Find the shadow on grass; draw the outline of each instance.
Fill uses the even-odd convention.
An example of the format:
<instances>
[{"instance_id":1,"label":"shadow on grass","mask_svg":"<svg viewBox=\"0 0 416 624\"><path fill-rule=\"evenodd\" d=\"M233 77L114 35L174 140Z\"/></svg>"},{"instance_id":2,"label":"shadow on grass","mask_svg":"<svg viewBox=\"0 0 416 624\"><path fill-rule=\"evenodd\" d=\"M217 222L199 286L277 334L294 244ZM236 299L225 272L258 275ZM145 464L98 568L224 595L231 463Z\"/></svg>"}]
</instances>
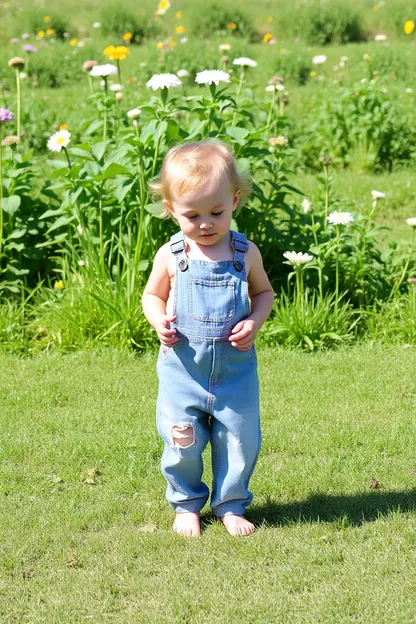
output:
<instances>
[{"instance_id":1,"label":"shadow on grass","mask_svg":"<svg viewBox=\"0 0 416 624\"><path fill-rule=\"evenodd\" d=\"M411 511L416 512L416 490L409 491L381 492L375 492L352 495L332 495L318 494L312 495L305 500L286 504L280 504L271 500L264 505L255 507L248 511L247 517L257 525L264 521L270 525L286 525L294 523L311 522L333 522L347 526L359 526L395 512L402 513Z\"/></svg>"},{"instance_id":2,"label":"shadow on grass","mask_svg":"<svg viewBox=\"0 0 416 624\"><path fill-rule=\"evenodd\" d=\"M341 527L354 526L359 526L395 512L397 513L416 512L416 490L398 492L375 492L352 495L339 495L339 496L319 494L312 495L305 500L291 503L280 503L270 500L266 504L247 509L247 518L257 526L264 522L271 526L280 526L303 523L331 522ZM215 516L208 512L201 517L202 524L206 526L214 521Z\"/></svg>"}]
</instances>

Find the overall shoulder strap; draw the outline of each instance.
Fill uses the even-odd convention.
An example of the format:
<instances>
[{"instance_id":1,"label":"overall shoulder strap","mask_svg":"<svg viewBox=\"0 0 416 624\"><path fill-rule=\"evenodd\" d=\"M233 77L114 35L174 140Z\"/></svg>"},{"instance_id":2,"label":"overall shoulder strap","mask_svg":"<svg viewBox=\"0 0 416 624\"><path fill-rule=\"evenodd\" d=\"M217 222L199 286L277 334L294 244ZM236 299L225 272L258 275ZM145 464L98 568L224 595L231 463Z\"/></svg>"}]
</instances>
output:
<instances>
[{"instance_id":1,"label":"overall shoulder strap","mask_svg":"<svg viewBox=\"0 0 416 624\"><path fill-rule=\"evenodd\" d=\"M248 244L246 235L242 233L231 230L231 246L234 252L233 262L235 269L239 272L243 271L244 265L244 255L248 249Z\"/></svg>"},{"instance_id":2,"label":"overall shoulder strap","mask_svg":"<svg viewBox=\"0 0 416 624\"><path fill-rule=\"evenodd\" d=\"M181 271L186 271L188 267L188 262L187 257L185 251L186 247L183 232L181 231L171 236L170 241L170 248L172 253L176 258L177 264Z\"/></svg>"}]
</instances>

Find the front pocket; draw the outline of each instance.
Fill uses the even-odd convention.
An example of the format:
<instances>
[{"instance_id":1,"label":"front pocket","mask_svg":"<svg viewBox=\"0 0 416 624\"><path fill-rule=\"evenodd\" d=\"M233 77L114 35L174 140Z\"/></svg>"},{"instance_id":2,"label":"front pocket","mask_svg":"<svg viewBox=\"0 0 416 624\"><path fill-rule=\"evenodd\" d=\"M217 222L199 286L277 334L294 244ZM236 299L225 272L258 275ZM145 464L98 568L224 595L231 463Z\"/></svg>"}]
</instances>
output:
<instances>
[{"instance_id":1,"label":"front pocket","mask_svg":"<svg viewBox=\"0 0 416 624\"><path fill-rule=\"evenodd\" d=\"M194 320L205 322L222 323L229 321L234 318L236 305L235 300L235 286L233 280L213 280L193 279L191 278L188 283L189 313Z\"/></svg>"}]
</instances>

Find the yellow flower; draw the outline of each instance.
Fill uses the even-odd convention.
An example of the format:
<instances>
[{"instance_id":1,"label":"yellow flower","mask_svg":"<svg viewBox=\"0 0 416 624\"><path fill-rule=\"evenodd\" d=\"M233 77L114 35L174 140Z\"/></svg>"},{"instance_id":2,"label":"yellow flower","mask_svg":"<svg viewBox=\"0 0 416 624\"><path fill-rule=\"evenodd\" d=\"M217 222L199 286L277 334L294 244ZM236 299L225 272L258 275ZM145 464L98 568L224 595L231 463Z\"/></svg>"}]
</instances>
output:
<instances>
[{"instance_id":1,"label":"yellow flower","mask_svg":"<svg viewBox=\"0 0 416 624\"><path fill-rule=\"evenodd\" d=\"M172 39L169 40L169 45L170 47L174 47L176 46L176 42Z\"/></svg>"},{"instance_id":2,"label":"yellow flower","mask_svg":"<svg viewBox=\"0 0 416 624\"><path fill-rule=\"evenodd\" d=\"M263 42L268 43L273 37L274 36L270 33L266 33L263 38Z\"/></svg>"},{"instance_id":3,"label":"yellow flower","mask_svg":"<svg viewBox=\"0 0 416 624\"><path fill-rule=\"evenodd\" d=\"M283 55L287 53L287 50L284 48L280 48L280 54Z\"/></svg>"},{"instance_id":4,"label":"yellow flower","mask_svg":"<svg viewBox=\"0 0 416 624\"><path fill-rule=\"evenodd\" d=\"M363 59L369 61L371 58L369 54L367 53L366 52L363 56Z\"/></svg>"},{"instance_id":5,"label":"yellow flower","mask_svg":"<svg viewBox=\"0 0 416 624\"><path fill-rule=\"evenodd\" d=\"M415 28L415 22L412 20L406 20L404 24L404 33L407 34L411 34L414 32Z\"/></svg>"},{"instance_id":6,"label":"yellow flower","mask_svg":"<svg viewBox=\"0 0 416 624\"><path fill-rule=\"evenodd\" d=\"M60 124L59 129L60 130L67 130L68 126L68 124L67 124L63 123L65 124Z\"/></svg>"},{"instance_id":7,"label":"yellow flower","mask_svg":"<svg viewBox=\"0 0 416 624\"><path fill-rule=\"evenodd\" d=\"M45 34L46 33L42 30L38 32L37 35L39 38L43 38Z\"/></svg>"},{"instance_id":8,"label":"yellow flower","mask_svg":"<svg viewBox=\"0 0 416 624\"><path fill-rule=\"evenodd\" d=\"M268 18L267 16L267 21L268 23L272 23L273 21L273 17L269 16Z\"/></svg>"},{"instance_id":9,"label":"yellow flower","mask_svg":"<svg viewBox=\"0 0 416 624\"><path fill-rule=\"evenodd\" d=\"M55 30L52 28L48 28L46 31L46 35L53 35L55 34Z\"/></svg>"},{"instance_id":10,"label":"yellow flower","mask_svg":"<svg viewBox=\"0 0 416 624\"><path fill-rule=\"evenodd\" d=\"M181 26L176 27L175 31L176 31L177 34L181 34L185 32L185 27L181 25Z\"/></svg>"},{"instance_id":11,"label":"yellow flower","mask_svg":"<svg viewBox=\"0 0 416 624\"><path fill-rule=\"evenodd\" d=\"M47 15L48 16L44 16L43 21L46 23L50 22L51 18L51 17Z\"/></svg>"},{"instance_id":12,"label":"yellow flower","mask_svg":"<svg viewBox=\"0 0 416 624\"><path fill-rule=\"evenodd\" d=\"M162 49L163 47L163 42L158 42L156 45L157 49Z\"/></svg>"},{"instance_id":13,"label":"yellow flower","mask_svg":"<svg viewBox=\"0 0 416 624\"><path fill-rule=\"evenodd\" d=\"M379 10L380 8L380 4L376 4L373 6L373 10Z\"/></svg>"},{"instance_id":14,"label":"yellow flower","mask_svg":"<svg viewBox=\"0 0 416 624\"><path fill-rule=\"evenodd\" d=\"M76 38L72 38L69 43L70 43L71 46L74 47L77 45L78 41Z\"/></svg>"},{"instance_id":15,"label":"yellow flower","mask_svg":"<svg viewBox=\"0 0 416 624\"><path fill-rule=\"evenodd\" d=\"M159 4L158 5L158 10L161 11L167 11L170 7L171 6L169 0L160 0Z\"/></svg>"},{"instance_id":16,"label":"yellow flower","mask_svg":"<svg viewBox=\"0 0 416 624\"><path fill-rule=\"evenodd\" d=\"M311 77L313 77L317 75L317 72L315 71L311 71L310 74Z\"/></svg>"},{"instance_id":17,"label":"yellow flower","mask_svg":"<svg viewBox=\"0 0 416 624\"><path fill-rule=\"evenodd\" d=\"M103 54L111 60L124 60L129 54L130 56L130 51L127 47L123 46L116 46L111 45L104 48Z\"/></svg>"},{"instance_id":18,"label":"yellow flower","mask_svg":"<svg viewBox=\"0 0 416 624\"><path fill-rule=\"evenodd\" d=\"M54 282L54 288L57 289L64 289L65 287L64 282L61 280Z\"/></svg>"},{"instance_id":19,"label":"yellow flower","mask_svg":"<svg viewBox=\"0 0 416 624\"><path fill-rule=\"evenodd\" d=\"M181 19L182 17L182 13L181 11L177 11L175 14L175 18L177 19Z\"/></svg>"},{"instance_id":20,"label":"yellow flower","mask_svg":"<svg viewBox=\"0 0 416 624\"><path fill-rule=\"evenodd\" d=\"M4 8L9 8L9 6L10 6L8 2L5 2L3 5Z\"/></svg>"},{"instance_id":21,"label":"yellow flower","mask_svg":"<svg viewBox=\"0 0 416 624\"><path fill-rule=\"evenodd\" d=\"M122 39L124 41L130 41L132 38L133 34L130 32L125 32L127 33L123 34Z\"/></svg>"},{"instance_id":22,"label":"yellow flower","mask_svg":"<svg viewBox=\"0 0 416 624\"><path fill-rule=\"evenodd\" d=\"M227 28L231 30L235 30L237 29L237 25L235 23L231 22L227 24Z\"/></svg>"}]
</instances>

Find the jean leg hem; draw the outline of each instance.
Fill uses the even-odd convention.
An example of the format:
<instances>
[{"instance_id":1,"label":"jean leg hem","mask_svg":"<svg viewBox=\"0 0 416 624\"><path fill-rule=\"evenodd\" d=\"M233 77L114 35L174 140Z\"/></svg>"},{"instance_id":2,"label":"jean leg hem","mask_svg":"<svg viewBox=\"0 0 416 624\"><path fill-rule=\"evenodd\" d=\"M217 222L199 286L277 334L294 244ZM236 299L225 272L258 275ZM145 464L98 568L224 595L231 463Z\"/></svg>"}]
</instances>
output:
<instances>
[{"instance_id":1,"label":"jean leg hem","mask_svg":"<svg viewBox=\"0 0 416 624\"><path fill-rule=\"evenodd\" d=\"M244 515L246 511L247 503L237 503L223 503L212 509L213 513L218 517L221 517L227 515L240 515L240 516Z\"/></svg>"},{"instance_id":2,"label":"jean leg hem","mask_svg":"<svg viewBox=\"0 0 416 624\"><path fill-rule=\"evenodd\" d=\"M204 502L201 506L201 501L190 501L189 503L173 504L171 502L171 506L175 512L176 513L188 513L190 512L195 513L200 512L203 507L204 507L205 503Z\"/></svg>"}]
</instances>

